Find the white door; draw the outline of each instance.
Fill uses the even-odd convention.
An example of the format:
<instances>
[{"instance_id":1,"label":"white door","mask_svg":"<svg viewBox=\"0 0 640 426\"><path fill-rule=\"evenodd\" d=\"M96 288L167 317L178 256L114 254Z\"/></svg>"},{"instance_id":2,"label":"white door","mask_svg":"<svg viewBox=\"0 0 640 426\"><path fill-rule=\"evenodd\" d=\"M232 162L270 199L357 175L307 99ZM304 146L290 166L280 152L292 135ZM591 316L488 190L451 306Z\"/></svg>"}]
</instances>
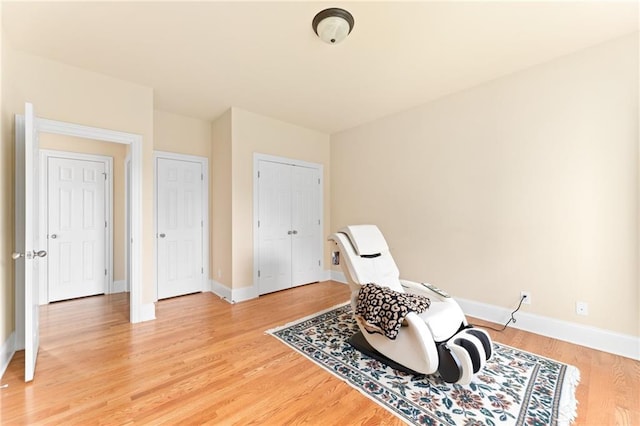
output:
<instances>
[{"instance_id":1,"label":"white door","mask_svg":"<svg viewBox=\"0 0 640 426\"><path fill-rule=\"evenodd\" d=\"M41 250L38 227L38 140L33 105L26 103L24 118L16 116L16 195L16 233L15 242L16 252L12 255L16 262L16 315L24 315L24 330L17 330L19 335L17 345L21 349L24 337L25 361L25 381L33 381L39 345L39 333L38 258L46 256L46 251ZM22 318L15 323L23 323Z\"/></svg>"},{"instance_id":2,"label":"white door","mask_svg":"<svg viewBox=\"0 0 640 426\"><path fill-rule=\"evenodd\" d=\"M318 281L320 274L320 254L321 225L319 209L321 195L318 169L269 161L258 161L259 175L258 182L258 258L258 271L259 293L264 294Z\"/></svg>"},{"instance_id":3,"label":"white door","mask_svg":"<svg viewBox=\"0 0 640 426\"><path fill-rule=\"evenodd\" d=\"M321 232L319 212L320 191L319 170L310 168L293 166L291 171L292 175L292 219L291 226L293 231L292 240L292 287L317 281L319 276L321 255L320 246L318 242Z\"/></svg>"},{"instance_id":4,"label":"white door","mask_svg":"<svg viewBox=\"0 0 640 426\"><path fill-rule=\"evenodd\" d=\"M105 293L107 273L106 260L106 236L107 229L105 196L106 192L105 162L96 161L48 157L48 215L49 285L48 289L49 301L57 301Z\"/></svg>"},{"instance_id":5,"label":"white door","mask_svg":"<svg viewBox=\"0 0 640 426\"><path fill-rule=\"evenodd\" d=\"M204 267L203 258L203 228L204 224L202 215L203 185L202 163L162 158L157 158L156 168L157 200L157 248L158 298L162 299L202 291Z\"/></svg>"},{"instance_id":6,"label":"white door","mask_svg":"<svg viewBox=\"0 0 640 426\"><path fill-rule=\"evenodd\" d=\"M259 293L263 294L285 289L291 287L291 238L292 234L291 219L291 170L289 165L265 161L259 161L259 189L258 193L259 215L258 229L259 233Z\"/></svg>"}]
</instances>

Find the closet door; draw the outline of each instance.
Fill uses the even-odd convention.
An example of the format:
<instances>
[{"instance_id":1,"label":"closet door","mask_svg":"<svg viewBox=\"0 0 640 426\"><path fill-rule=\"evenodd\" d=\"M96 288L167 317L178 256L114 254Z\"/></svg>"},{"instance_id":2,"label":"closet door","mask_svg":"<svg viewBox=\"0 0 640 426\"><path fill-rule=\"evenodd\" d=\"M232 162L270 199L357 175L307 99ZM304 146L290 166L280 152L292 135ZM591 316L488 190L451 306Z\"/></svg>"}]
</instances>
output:
<instances>
[{"instance_id":1,"label":"closet door","mask_svg":"<svg viewBox=\"0 0 640 426\"><path fill-rule=\"evenodd\" d=\"M285 289L291 287L291 238L292 234L291 221L291 166L284 164L266 161L259 161L259 178L258 203L259 209L258 230L259 236L258 269L259 293L264 294Z\"/></svg>"},{"instance_id":2,"label":"closet door","mask_svg":"<svg viewBox=\"0 0 640 426\"><path fill-rule=\"evenodd\" d=\"M321 195L319 169L269 161L258 161L258 280L259 294L264 294L318 281L320 276L321 242L320 199Z\"/></svg>"},{"instance_id":3,"label":"closet door","mask_svg":"<svg viewBox=\"0 0 640 426\"><path fill-rule=\"evenodd\" d=\"M291 182L292 190L292 219L291 226L293 231L291 248L292 256L292 286L300 285L318 281L321 257L319 240L321 236L321 227L319 214L320 202L320 188L319 173L318 169L296 166L292 166L292 178Z\"/></svg>"}]
</instances>

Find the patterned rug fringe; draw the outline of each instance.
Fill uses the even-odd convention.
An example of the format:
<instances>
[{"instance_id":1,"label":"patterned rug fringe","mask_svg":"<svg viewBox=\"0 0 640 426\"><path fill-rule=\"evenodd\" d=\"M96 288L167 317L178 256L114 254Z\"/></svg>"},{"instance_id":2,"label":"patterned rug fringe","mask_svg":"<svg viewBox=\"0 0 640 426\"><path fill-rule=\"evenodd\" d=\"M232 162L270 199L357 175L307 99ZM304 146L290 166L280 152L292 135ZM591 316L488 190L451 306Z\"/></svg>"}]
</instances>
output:
<instances>
[{"instance_id":1,"label":"patterned rug fringe","mask_svg":"<svg viewBox=\"0 0 640 426\"><path fill-rule=\"evenodd\" d=\"M568 365L567 370L561 392L561 396L559 405L558 422L559 425L571 425L575 420L577 416L577 408L578 402L575 396L576 389L580 380L580 373L579 369L572 365Z\"/></svg>"}]
</instances>

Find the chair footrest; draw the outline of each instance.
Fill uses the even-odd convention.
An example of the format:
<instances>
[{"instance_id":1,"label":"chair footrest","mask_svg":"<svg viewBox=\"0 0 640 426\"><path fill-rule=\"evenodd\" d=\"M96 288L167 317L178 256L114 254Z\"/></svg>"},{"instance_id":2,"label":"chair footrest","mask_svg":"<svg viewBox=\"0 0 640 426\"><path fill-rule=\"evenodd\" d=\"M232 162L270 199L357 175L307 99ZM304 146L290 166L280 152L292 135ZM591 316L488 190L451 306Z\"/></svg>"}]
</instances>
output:
<instances>
[{"instance_id":1,"label":"chair footrest","mask_svg":"<svg viewBox=\"0 0 640 426\"><path fill-rule=\"evenodd\" d=\"M491 357L492 352L490 336L484 331L472 328L465 328L446 341L438 344L439 365L438 371L445 382L454 383L466 384L470 382L472 377L482 368L487 360Z\"/></svg>"}]
</instances>

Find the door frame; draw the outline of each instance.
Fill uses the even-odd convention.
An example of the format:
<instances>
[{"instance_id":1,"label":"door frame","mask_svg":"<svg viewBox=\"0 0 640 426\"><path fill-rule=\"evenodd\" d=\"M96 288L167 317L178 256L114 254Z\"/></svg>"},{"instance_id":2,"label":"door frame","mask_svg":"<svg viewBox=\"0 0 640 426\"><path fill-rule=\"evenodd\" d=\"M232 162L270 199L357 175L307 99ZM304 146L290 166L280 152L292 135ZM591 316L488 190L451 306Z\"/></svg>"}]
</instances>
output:
<instances>
[{"instance_id":1,"label":"door frame","mask_svg":"<svg viewBox=\"0 0 640 426\"><path fill-rule=\"evenodd\" d=\"M324 183L323 164L315 163L290 158L258 153L254 152L253 157L253 286L256 290L255 294L259 294L259 279L258 275L260 246L259 241L258 227L259 213L259 179L258 174L260 161L266 161L295 166L317 169L320 181L319 184L319 195L318 212L320 220L320 237L317 242L320 255L320 263L318 280L322 281L322 271L324 271L324 239L322 236L322 230L324 230Z\"/></svg>"},{"instance_id":2,"label":"door frame","mask_svg":"<svg viewBox=\"0 0 640 426\"><path fill-rule=\"evenodd\" d=\"M99 162L104 164L107 175L105 193L105 215L107 222L105 244L105 265L107 273L104 289L105 294L113 293L113 158L105 155L79 153L74 152L43 149L39 150L40 171L39 200L40 210L39 219L40 241L46 242L49 253L48 224L49 207L48 202L48 181L49 175L48 162L49 158L59 158L71 160L90 161ZM49 279L48 256L41 259L45 273L39 273L39 297L41 305L50 303L48 295L49 290L48 283Z\"/></svg>"},{"instance_id":3,"label":"door frame","mask_svg":"<svg viewBox=\"0 0 640 426\"><path fill-rule=\"evenodd\" d=\"M125 244L124 243L125 261L125 272L124 270L125 277L124 292L130 292L131 286L130 281L131 269L130 246L129 241L131 241L131 226L129 220L125 220L124 238ZM130 218L131 192L131 155L127 154L124 161L124 171L125 193L124 210L125 208L125 218Z\"/></svg>"},{"instance_id":4,"label":"door frame","mask_svg":"<svg viewBox=\"0 0 640 426\"><path fill-rule=\"evenodd\" d=\"M145 307L143 317L142 290L142 196L142 178L143 162L142 149L143 139L141 135L111 130L36 117L35 126L39 133L50 133L100 141L125 144L130 146L131 167L130 184L131 205L128 220L131 228L130 253L131 271L130 284L131 288L130 295L130 323L137 323L155 318L155 314ZM25 323L23 314L20 316L17 308L15 322L16 327L17 347L24 347L24 331ZM24 301L17 301L20 294L16 291L16 305ZM16 277L15 287L19 288L22 284L18 282ZM24 120L24 116L18 115L22 120ZM22 334L17 331L22 329Z\"/></svg>"},{"instance_id":5,"label":"door frame","mask_svg":"<svg viewBox=\"0 0 640 426\"><path fill-rule=\"evenodd\" d=\"M203 292L208 290L209 270L209 199L208 201L209 186L208 158L199 156L162 151L153 151L154 199L154 258L155 262L154 273L154 300L158 302L158 195L157 163L158 159L165 159L198 163L202 166L202 208L203 232L202 248L203 264L203 270L201 288Z\"/></svg>"}]
</instances>

